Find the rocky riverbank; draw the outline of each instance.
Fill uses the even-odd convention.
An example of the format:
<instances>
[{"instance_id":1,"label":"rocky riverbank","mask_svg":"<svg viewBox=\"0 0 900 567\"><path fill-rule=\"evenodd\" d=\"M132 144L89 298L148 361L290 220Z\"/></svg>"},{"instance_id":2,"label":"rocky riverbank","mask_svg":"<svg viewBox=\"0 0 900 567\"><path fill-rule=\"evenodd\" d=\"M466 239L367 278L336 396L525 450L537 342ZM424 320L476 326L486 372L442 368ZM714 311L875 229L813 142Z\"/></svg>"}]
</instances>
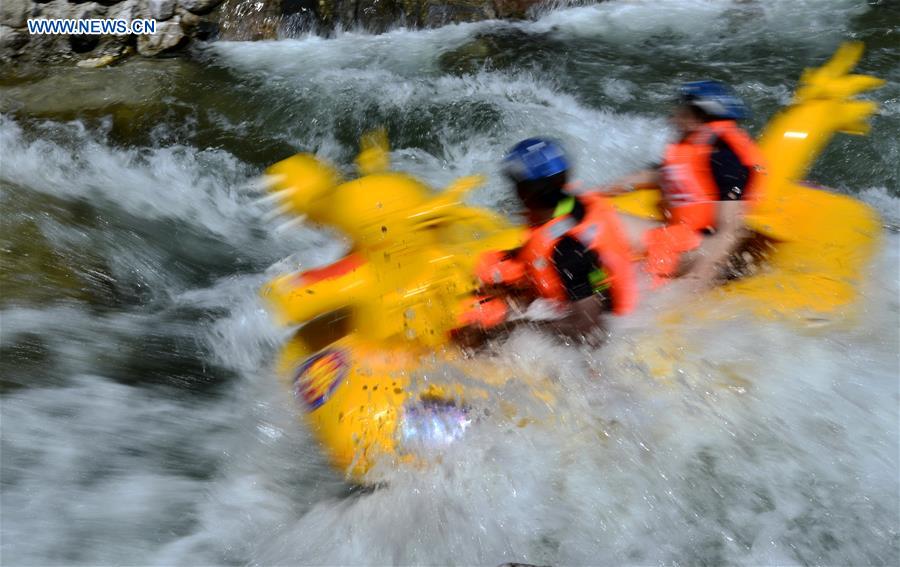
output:
<instances>
[{"instance_id":1,"label":"rocky riverbank","mask_svg":"<svg viewBox=\"0 0 900 567\"><path fill-rule=\"evenodd\" d=\"M0 6L0 59L4 64L30 62L73 62L81 66L104 66L131 55L147 57L167 56L179 52L196 40L252 40L269 39L312 31L327 34L340 27L359 27L377 33L396 25L412 27L434 27L451 23L495 19L519 19L528 17L534 10L551 3L546 0L178 0L101 0L88 2L64 0L3 0ZM32 18L86 19L93 18L122 19L151 18L158 21L156 33L151 35L96 36L86 35L41 36L29 34L25 23Z\"/></svg>"}]
</instances>

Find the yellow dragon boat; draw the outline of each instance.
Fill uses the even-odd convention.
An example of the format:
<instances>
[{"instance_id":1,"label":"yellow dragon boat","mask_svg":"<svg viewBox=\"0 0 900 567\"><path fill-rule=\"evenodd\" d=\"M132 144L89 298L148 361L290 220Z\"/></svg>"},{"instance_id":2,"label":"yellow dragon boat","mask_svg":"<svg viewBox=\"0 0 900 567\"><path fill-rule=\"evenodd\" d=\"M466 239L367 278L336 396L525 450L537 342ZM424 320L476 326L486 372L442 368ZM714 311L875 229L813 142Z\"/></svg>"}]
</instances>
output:
<instances>
[{"instance_id":1,"label":"yellow dragon boat","mask_svg":"<svg viewBox=\"0 0 900 567\"><path fill-rule=\"evenodd\" d=\"M452 443L463 435L472 418L467 409L472 400L488 396L487 390L468 384L441 384L414 377L442 365L470 367L474 361L462 361L450 335L477 302L476 261L482 252L515 248L522 242L525 231L492 212L463 204L465 193L480 183L480 178L463 178L439 193L406 174L389 171L386 137L375 134L364 138L357 162L359 178L344 180L336 169L310 155L299 154L269 167L266 179L284 211L341 230L353 243L350 254L328 267L281 276L261 290L275 317L284 325L300 327L284 348L276 369L298 401L307 422L337 469L356 482L368 482L374 464L421 460L422 451ZM751 227L775 244L759 274L729 283L714 292L746 299L760 315L801 319L832 315L853 304L866 267L877 248L881 227L877 213L860 201L801 183L804 174L835 133L865 134L868 129L867 119L877 108L876 103L855 99L857 94L881 85L880 78L848 74L862 54L862 44L844 44L827 64L805 72L791 105L770 121L758 143L769 164L766 199L748 220ZM657 218L659 191L642 191L614 199L623 212ZM484 370L479 374L502 384L507 373ZM704 316L696 308L676 312Z\"/></svg>"}]
</instances>

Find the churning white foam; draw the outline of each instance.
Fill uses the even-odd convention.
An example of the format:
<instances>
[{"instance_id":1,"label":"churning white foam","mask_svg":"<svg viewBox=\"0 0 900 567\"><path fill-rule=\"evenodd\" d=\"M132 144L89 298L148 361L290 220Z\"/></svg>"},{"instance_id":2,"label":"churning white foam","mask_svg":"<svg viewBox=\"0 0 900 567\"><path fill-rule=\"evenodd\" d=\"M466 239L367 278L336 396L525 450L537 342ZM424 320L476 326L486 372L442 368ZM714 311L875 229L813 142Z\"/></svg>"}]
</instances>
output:
<instances>
[{"instance_id":1,"label":"churning white foam","mask_svg":"<svg viewBox=\"0 0 900 567\"><path fill-rule=\"evenodd\" d=\"M239 188L254 171L225 152L183 147L118 149L78 123L48 124L35 139L11 119L2 118L0 133L4 154L0 180L28 191L119 207L139 219L168 219L198 227L248 254L295 255L265 273L227 277L200 289L171 289L171 307L202 309L216 317L158 327L157 334L188 333L209 350L207 360L238 376L219 394L175 399L165 390L122 383L103 359L155 323L150 313L100 313L71 305L6 309L2 314L4 340L40 335L63 381L3 393L3 558L9 564L497 564L508 560L544 564L897 564L898 555L898 276L900 239L890 231L866 280L857 320L815 328L755 320L735 306L723 305L717 320L664 323L651 311L616 330L609 344L598 351L564 346L522 329L492 354L507 372L544 376L557 402L542 407L515 385L496 390L494 400L520 408L516 418L492 411L432 470L397 470L378 490L349 492L296 419L292 397L276 381L269 366L283 332L271 323L255 294L262 280L277 272L333 260L343 245L307 228L253 240L247 226L260 228L259 214ZM398 31L382 36L344 35L336 39L216 45L231 69L271 79L272 88L323 90L338 109L359 97L394 112L414 112L428 102L479 101L497 112L495 125L463 137L458 130L435 128L439 149L394 148L395 165L440 187L459 175L488 172L488 188L473 199L494 206L507 194L495 163L511 143L536 133L557 136L573 153L579 179L598 183L655 159L668 135L661 118L595 109L532 70L486 71L450 77L435 71L435 58L493 23L422 32ZM795 30L821 3L613 1L555 12L525 26L566 37L618 37L627 43L671 33L693 50L705 40L704 26L739 22L739 13L762 9L767 27ZM861 197L879 209L890 227L898 225L896 188L872 188ZM609 97L626 102L636 86L614 81L605 83ZM124 249L121 261L140 272L157 266ZM855 13L862 2L829 2L835 17ZM324 158L343 155L332 138L319 148ZM668 10L682 15L674 22L661 19ZM785 94L777 88L766 95L780 100Z\"/></svg>"}]
</instances>

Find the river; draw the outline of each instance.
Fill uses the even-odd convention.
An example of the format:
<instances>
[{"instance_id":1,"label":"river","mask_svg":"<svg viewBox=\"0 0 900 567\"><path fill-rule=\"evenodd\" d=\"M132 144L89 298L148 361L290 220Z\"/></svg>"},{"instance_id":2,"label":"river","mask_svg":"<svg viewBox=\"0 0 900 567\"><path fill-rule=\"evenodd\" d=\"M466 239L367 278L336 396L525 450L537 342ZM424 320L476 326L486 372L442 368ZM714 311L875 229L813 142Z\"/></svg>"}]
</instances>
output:
<instances>
[{"instance_id":1,"label":"river","mask_svg":"<svg viewBox=\"0 0 900 567\"><path fill-rule=\"evenodd\" d=\"M110 69L38 68L0 71L2 310L0 473L3 565L336 565L528 563L562 565L897 565L900 561L900 324L900 5L858 0L613 0L594 6L555 9L528 23L485 22L418 31L399 29L377 36L346 30L329 39L311 36L254 43L211 43L182 58L130 61ZM393 166L442 187L458 176L485 172L489 182L471 201L510 212L512 195L498 172L497 161L518 139L543 134L561 139L572 154L577 179L596 184L657 160L670 133L665 115L681 81L710 77L730 82L751 106L754 134L789 97L804 67L821 64L847 39L863 40L869 48L858 69L888 81L868 96L882 104L869 137L837 136L811 172L810 180L862 199L880 211L886 228L879 254L866 274L861 300L850 312L815 326L761 320L737 310L726 317L662 325L648 312L614 328L609 343L596 351L558 345L532 331L518 332L494 354L512 365L552 375L562 391L550 422L522 429L488 421L432 470L402 471L378 489L350 488L326 464L269 366L284 332L273 325L256 294L261 284L279 272L333 262L347 249L339 235L311 226L280 227L268 220L246 183L270 164L297 151L312 151L349 171L361 132L384 125L391 138ZM651 360L671 365L665 381L649 368Z\"/></svg>"}]
</instances>

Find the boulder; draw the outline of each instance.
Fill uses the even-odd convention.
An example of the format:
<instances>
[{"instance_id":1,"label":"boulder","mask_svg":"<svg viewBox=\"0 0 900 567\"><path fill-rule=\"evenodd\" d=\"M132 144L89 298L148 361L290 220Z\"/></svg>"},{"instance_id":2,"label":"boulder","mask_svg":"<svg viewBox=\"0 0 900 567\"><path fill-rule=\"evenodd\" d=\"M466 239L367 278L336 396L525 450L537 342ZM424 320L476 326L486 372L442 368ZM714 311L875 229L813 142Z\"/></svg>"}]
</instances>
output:
<instances>
[{"instance_id":1,"label":"boulder","mask_svg":"<svg viewBox=\"0 0 900 567\"><path fill-rule=\"evenodd\" d=\"M315 15L318 3L316 0L281 0L281 12L283 16L288 16L296 14Z\"/></svg>"},{"instance_id":2,"label":"boulder","mask_svg":"<svg viewBox=\"0 0 900 567\"><path fill-rule=\"evenodd\" d=\"M0 24L13 28L21 28L25 26L30 12L30 2L27 0L3 0L0 3Z\"/></svg>"},{"instance_id":3,"label":"boulder","mask_svg":"<svg viewBox=\"0 0 900 567\"><path fill-rule=\"evenodd\" d=\"M15 53L29 42L29 36L26 32L14 29L4 25L0 25L0 58L12 57Z\"/></svg>"},{"instance_id":4,"label":"boulder","mask_svg":"<svg viewBox=\"0 0 900 567\"><path fill-rule=\"evenodd\" d=\"M493 3L480 0L426 0L423 5L422 18L422 24L427 27L437 27L452 23L470 22L496 18L496 14L494 10Z\"/></svg>"},{"instance_id":5,"label":"boulder","mask_svg":"<svg viewBox=\"0 0 900 567\"><path fill-rule=\"evenodd\" d=\"M226 0L212 17L218 28L218 37L223 40L236 41L251 41L277 38L279 25L281 18L279 13L280 5L279 0L265 0L258 2L247 2L243 0Z\"/></svg>"},{"instance_id":6,"label":"boulder","mask_svg":"<svg viewBox=\"0 0 900 567\"><path fill-rule=\"evenodd\" d=\"M317 0L316 11L319 20L326 26L332 26L348 14L352 17L355 13L355 0Z\"/></svg>"},{"instance_id":7,"label":"boulder","mask_svg":"<svg viewBox=\"0 0 900 567\"><path fill-rule=\"evenodd\" d=\"M281 5L281 14L282 16L280 26L282 34L289 36L298 36L307 33L316 29L318 21L317 14L317 0L282 0Z\"/></svg>"},{"instance_id":8,"label":"boulder","mask_svg":"<svg viewBox=\"0 0 900 567\"><path fill-rule=\"evenodd\" d=\"M217 23L211 20L209 16L200 16L190 12L179 6L176 10L176 15L181 18L182 31L192 39L195 40L205 41L218 36L218 27Z\"/></svg>"},{"instance_id":9,"label":"boulder","mask_svg":"<svg viewBox=\"0 0 900 567\"><path fill-rule=\"evenodd\" d=\"M88 2L75 5L70 12L72 18L81 19L94 19L103 18L107 12L107 7L97 2Z\"/></svg>"},{"instance_id":10,"label":"boulder","mask_svg":"<svg viewBox=\"0 0 900 567\"><path fill-rule=\"evenodd\" d=\"M185 9L195 14L199 14L200 15L208 13L221 4L223 0L178 0L178 4Z\"/></svg>"},{"instance_id":11,"label":"boulder","mask_svg":"<svg viewBox=\"0 0 900 567\"><path fill-rule=\"evenodd\" d=\"M94 50L101 42L101 36L97 35L83 34L77 34L75 35L70 35L68 39L70 50L75 53L88 53ZM107 8L96 2L87 2L75 6L70 10L71 17L79 19L91 19L102 18L106 13Z\"/></svg>"},{"instance_id":12,"label":"boulder","mask_svg":"<svg viewBox=\"0 0 900 567\"><path fill-rule=\"evenodd\" d=\"M79 6L70 4L65 0L52 0L52 1L37 5L35 10L37 17L49 19L64 19L74 17L71 12Z\"/></svg>"},{"instance_id":13,"label":"boulder","mask_svg":"<svg viewBox=\"0 0 900 567\"><path fill-rule=\"evenodd\" d=\"M116 62L122 58L114 54L107 54L98 57L85 59L81 60L76 63L76 66L80 68L100 68L108 66Z\"/></svg>"},{"instance_id":14,"label":"boulder","mask_svg":"<svg viewBox=\"0 0 900 567\"><path fill-rule=\"evenodd\" d=\"M401 7L393 0L357 0L357 6L356 15L357 23L367 30L376 33L383 32L389 29L400 20L402 13Z\"/></svg>"},{"instance_id":15,"label":"boulder","mask_svg":"<svg viewBox=\"0 0 900 567\"><path fill-rule=\"evenodd\" d=\"M188 11L179 5L174 12L179 16L181 22L181 26L186 33L190 34L193 29L197 27L204 18L203 17Z\"/></svg>"},{"instance_id":16,"label":"boulder","mask_svg":"<svg viewBox=\"0 0 900 567\"><path fill-rule=\"evenodd\" d=\"M24 34L27 45L26 49L17 48L12 54L9 48L3 49L3 60L13 57L22 62L47 63L59 61L68 57L72 54L68 36L54 35L29 35L27 30L18 30ZM65 0L54 0L49 2L34 4L28 17L35 18L58 18L62 19L75 17L71 11L79 7L74 4L70 4ZM14 44L23 43L23 39L10 35L9 41ZM5 4L6 0L0 0L0 4Z\"/></svg>"},{"instance_id":17,"label":"boulder","mask_svg":"<svg viewBox=\"0 0 900 567\"><path fill-rule=\"evenodd\" d=\"M384 31L395 25L400 24L416 27L435 27L451 23L477 21L496 18L500 11L505 17L520 18L525 17L528 9L541 0L318 0L314 10L320 22L329 27L339 24L348 27L359 25L370 31L377 32Z\"/></svg>"},{"instance_id":18,"label":"boulder","mask_svg":"<svg viewBox=\"0 0 900 567\"><path fill-rule=\"evenodd\" d=\"M334 17L336 22L341 22L344 26L349 28L355 26L357 19L357 9L359 0L332 0Z\"/></svg>"},{"instance_id":19,"label":"boulder","mask_svg":"<svg viewBox=\"0 0 900 567\"><path fill-rule=\"evenodd\" d=\"M496 18L514 19L525 18L541 0L90 0L0 0L0 57L21 61L62 61L81 60L83 66L102 66L127 55L137 47L137 52L148 57L173 51L193 40L223 39L230 40L258 40L318 30L326 32L338 26L349 28L358 26L375 33L383 32L394 26L431 27ZM30 36L22 30L28 17L55 18L115 18L129 21L139 18L151 18L157 21L157 34L137 36ZM476 55L470 58L474 61L486 58Z\"/></svg>"},{"instance_id":20,"label":"boulder","mask_svg":"<svg viewBox=\"0 0 900 567\"><path fill-rule=\"evenodd\" d=\"M142 18L147 13L142 10L139 0L126 0L108 9L107 14L109 18L120 19L128 21L138 18ZM148 16L152 18L153 16Z\"/></svg>"},{"instance_id":21,"label":"boulder","mask_svg":"<svg viewBox=\"0 0 900 567\"><path fill-rule=\"evenodd\" d=\"M177 2L176 0L146 0L146 6L144 10L148 17L161 21L166 21L172 18L175 14L175 10Z\"/></svg>"},{"instance_id":22,"label":"boulder","mask_svg":"<svg viewBox=\"0 0 900 567\"><path fill-rule=\"evenodd\" d=\"M494 10L497 18L506 19L525 19L528 15L528 11L534 6L540 3L540 0L493 0Z\"/></svg>"},{"instance_id":23,"label":"boulder","mask_svg":"<svg viewBox=\"0 0 900 567\"><path fill-rule=\"evenodd\" d=\"M176 16L167 21L158 23L155 34L150 35L146 34L137 36L137 50L140 55L147 57L151 57L166 52L172 51L182 46L188 39L181 27L180 17Z\"/></svg>"}]
</instances>

